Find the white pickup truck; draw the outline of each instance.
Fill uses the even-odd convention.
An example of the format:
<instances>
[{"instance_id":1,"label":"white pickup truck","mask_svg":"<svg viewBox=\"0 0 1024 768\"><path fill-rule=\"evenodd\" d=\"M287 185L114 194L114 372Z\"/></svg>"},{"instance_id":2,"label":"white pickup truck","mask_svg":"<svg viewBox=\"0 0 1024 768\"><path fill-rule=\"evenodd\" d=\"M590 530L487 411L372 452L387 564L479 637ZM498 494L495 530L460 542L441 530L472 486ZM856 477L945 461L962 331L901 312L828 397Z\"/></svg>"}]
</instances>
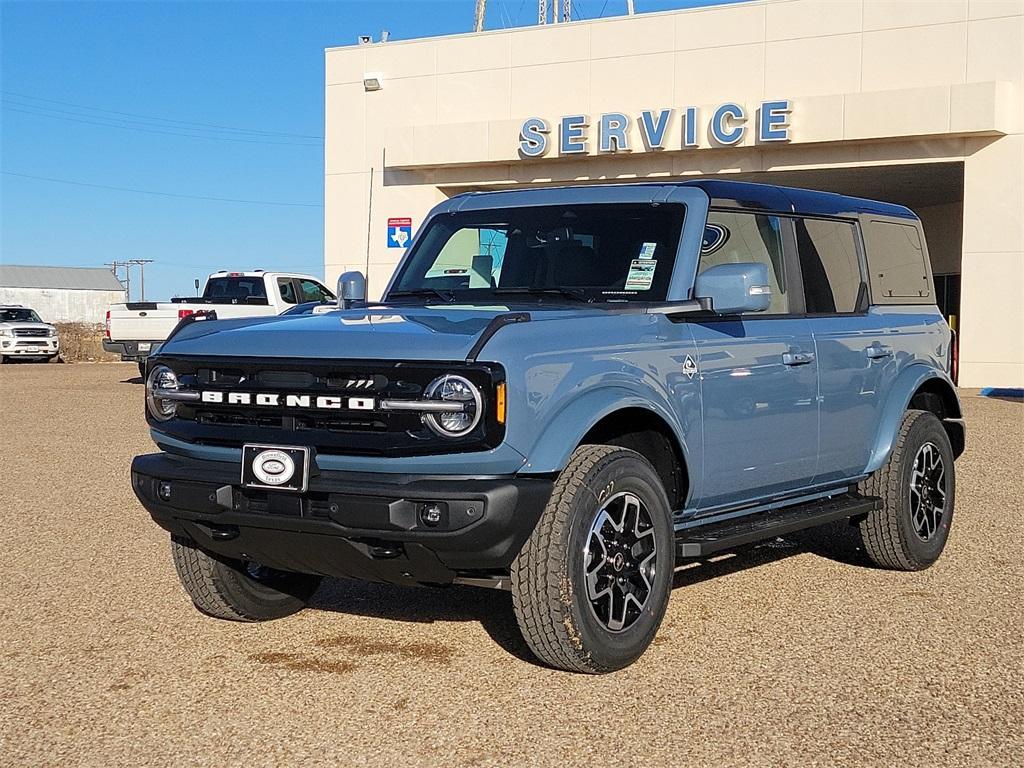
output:
<instances>
[{"instance_id":1,"label":"white pickup truck","mask_svg":"<svg viewBox=\"0 0 1024 768\"><path fill-rule=\"evenodd\" d=\"M173 299L169 302L130 302L111 305L107 312L103 346L106 351L121 355L122 361L137 361L141 367L154 348L163 341L183 318L200 311L215 310L219 319L278 315L305 303L334 301L335 295L316 278L303 274L257 270L249 272L214 272L208 278L201 297Z\"/></svg>"}]
</instances>

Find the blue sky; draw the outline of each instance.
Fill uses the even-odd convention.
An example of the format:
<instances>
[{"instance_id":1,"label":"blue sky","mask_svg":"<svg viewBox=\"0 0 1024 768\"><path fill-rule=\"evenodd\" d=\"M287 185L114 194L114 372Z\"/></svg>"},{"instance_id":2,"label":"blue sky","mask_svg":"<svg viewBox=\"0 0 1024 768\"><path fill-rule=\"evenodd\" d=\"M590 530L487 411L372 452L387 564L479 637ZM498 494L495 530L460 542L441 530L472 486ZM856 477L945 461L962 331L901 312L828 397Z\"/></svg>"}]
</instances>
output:
<instances>
[{"instance_id":1,"label":"blue sky","mask_svg":"<svg viewBox=\"0 0 1024 768\"><path fill-rule=\"evenodd\" d=\"M0 260L4 263L91 266L133 258L155 259L146 269L147 299L192 293L192 280L216 269L296 269L322 276L323 94L323 48L353 43L357 35L389 30L394 40L470 31L474 0L439 0L336 2L4 2L0 2L0 158ZM487 29L534 24L536 0L489 0ZM586 18L624 13L625 0L574 0L576 15ZM635 0L638 13L707 4L707 0ZM165 193L182 197L123 191L109 187Z\"/></svg>"}]
</instances>

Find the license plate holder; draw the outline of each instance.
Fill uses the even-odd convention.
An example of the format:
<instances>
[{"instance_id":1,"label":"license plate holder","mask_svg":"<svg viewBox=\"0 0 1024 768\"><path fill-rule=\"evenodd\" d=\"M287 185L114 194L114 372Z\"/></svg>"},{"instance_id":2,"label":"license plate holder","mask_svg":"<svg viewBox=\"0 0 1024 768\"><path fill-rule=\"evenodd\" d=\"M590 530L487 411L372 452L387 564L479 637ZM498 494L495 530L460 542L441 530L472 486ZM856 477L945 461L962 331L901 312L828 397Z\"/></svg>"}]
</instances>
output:
<instances>
[{"instance_id":1,"label":"license plate holder","mask_svg":"<svg viewBox=\"0 0 1024 768\"><path fill-rule=\"evenodd\" d=\"M310 470L310 448L301 446L287 446L252 444L244 444L242 452L241 483L246 487L278 491L306 492Z\"/></svg>"}]
</instances>

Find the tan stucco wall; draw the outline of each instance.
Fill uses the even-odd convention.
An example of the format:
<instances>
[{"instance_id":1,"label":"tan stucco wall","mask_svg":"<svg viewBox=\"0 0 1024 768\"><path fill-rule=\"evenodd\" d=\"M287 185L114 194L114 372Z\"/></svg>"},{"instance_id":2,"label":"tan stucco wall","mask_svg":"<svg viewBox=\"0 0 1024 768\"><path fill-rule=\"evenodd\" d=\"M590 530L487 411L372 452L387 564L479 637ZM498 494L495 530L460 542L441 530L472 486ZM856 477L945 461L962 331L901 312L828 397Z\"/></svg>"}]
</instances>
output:
<instances>
[{"instance_id":1,"label":"tan stucco wall","mask_svg":"<svg viewBox=\"0 0 1024 768\"><path fill-rule=\"evenodd\" d=\"M386 247L386 218L410 216L417 227L430 207L447 195L471 187L644 178L956 160L964 163L964 213L958 227L941 223L946 211L925 211L932 224L962 241L962 256L949 252L951 240L931 243L938 264L963 263L961 383L966 386L1024 386L1024 0L922 0L916 3L874 0L757 0L743 4L478 34L332 49L326 51L325 268L329 280L345 269L368 269L370 295L380 295L402 250ZM632 144L642 147L635 121L641 109L676 108L664 151L598 156L594 128L585 157L524 160L518 158L518 133L525 117L542 116L556 130L559 118L579 111L595 122L602 112L623 112L633 117ZM738 101L752 114L761 99L791 99L791 141L783 145L756 145L752 121L738 148L712 147L702 128L699 147L681 149L679 109L700 106L703 126L715 105ZM380 73L384 86L379 92L364 92L364 73Z\"/></svg>"}]
</instances>

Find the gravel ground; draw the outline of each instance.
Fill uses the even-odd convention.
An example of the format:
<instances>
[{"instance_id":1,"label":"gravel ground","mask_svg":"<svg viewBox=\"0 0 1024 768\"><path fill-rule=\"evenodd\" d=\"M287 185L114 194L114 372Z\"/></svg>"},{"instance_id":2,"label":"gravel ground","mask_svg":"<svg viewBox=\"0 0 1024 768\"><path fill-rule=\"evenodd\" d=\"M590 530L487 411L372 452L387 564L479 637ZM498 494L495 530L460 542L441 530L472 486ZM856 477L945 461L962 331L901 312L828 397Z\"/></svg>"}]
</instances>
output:
<instances>
[{"instance_id":1,"label":"gravel ground","mask_svg":"<svg viewBox=\"0 0 1024 768\"><path fill-rule=\"evenodd\" d=\"M965 396L970 445L959 463L957 517L945 555L934 568L915 575L867 568L844 525L679 572L673 600L656 643L634 667L599 679L551 671L533 664L517 634L507 594L466 588L429 591L329 580L308 611L268 625L243 625L207 619L192 608L173 573L166 536L150 522L128 487L131 456L153 450L142 417L142 392L133 365L7 365L0 373L0 580L0 765L392 765L768 765L1017 765L1024 745L1024 626L1020 598L1024 585L1024 404Z\"/></svg>"}]
</instances>

